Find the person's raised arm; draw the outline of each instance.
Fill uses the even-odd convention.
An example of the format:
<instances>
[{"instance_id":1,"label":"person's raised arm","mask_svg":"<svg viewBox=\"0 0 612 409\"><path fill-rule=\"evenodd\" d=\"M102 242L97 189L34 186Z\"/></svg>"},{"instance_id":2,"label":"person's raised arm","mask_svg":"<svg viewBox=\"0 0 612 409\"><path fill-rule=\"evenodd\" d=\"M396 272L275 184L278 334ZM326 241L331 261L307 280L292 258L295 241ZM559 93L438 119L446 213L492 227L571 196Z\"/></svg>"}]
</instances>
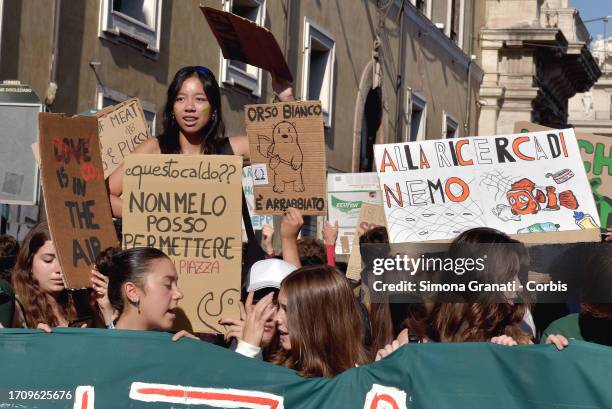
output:
<instances>
[{"instance_id":1,"label":"person's raised arm","mask_svg":"<svg viewBox=\"0 0 612 409\"><path fill-rule=\"evenodd\" d=\"M109 195L112 213L115 218L122 218L122 200L121 198L123 186L124 164L122 163L109 177L107 181L108 185ZM158 142L156 138L150 138L136 147L133 153L148 154L159 154L160 151Z\"/></svg>"},{"instance_id":2,"label":"person's raised arm","mask_svg":"<svg viewBox=\"0 0 612 409\"><path fill-rule=\"evenodd\" d=\"M338 222L336 221L332 224L325 220L322 232L325 244L326 249L327 261L327 265L334 267L336 266L335 253L335 248L338 235Z\"/></svg>"},{"instance_id":3,"label":"person's raised arm","mask_svg":"<svg viewBox=\"0 0 612 409\"><path fill-rule=\"evenodd\" d=\"M288 208L286 211L281 224L281 240L282 256L285 261L300 269L301 265L299 254L297 247L297 237L304 222L300 210L293 208Z\"/></svg>"}]
</instances>

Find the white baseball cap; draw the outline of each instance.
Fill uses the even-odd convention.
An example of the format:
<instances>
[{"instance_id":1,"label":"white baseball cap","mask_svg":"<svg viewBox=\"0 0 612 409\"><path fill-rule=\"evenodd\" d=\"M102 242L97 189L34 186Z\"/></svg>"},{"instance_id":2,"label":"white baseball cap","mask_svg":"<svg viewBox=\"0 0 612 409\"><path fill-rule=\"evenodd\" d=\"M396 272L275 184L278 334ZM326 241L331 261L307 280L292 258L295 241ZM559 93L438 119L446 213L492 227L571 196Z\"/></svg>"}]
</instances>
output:
<instances>
[{"instance_id":1,"label":"white baseball cap","mask_svg":"<svg viewBox=\"0 0 612 409\"><path fill-rule=\"evenodd\" d=\"M280 285L283 279L292 272L297 269L295 266L283 260L274 258L267 259L258 261L252 265L249 273L247 291L256 291L265 288L275 288L280 289Z\"/></svg>"}]
</instances>

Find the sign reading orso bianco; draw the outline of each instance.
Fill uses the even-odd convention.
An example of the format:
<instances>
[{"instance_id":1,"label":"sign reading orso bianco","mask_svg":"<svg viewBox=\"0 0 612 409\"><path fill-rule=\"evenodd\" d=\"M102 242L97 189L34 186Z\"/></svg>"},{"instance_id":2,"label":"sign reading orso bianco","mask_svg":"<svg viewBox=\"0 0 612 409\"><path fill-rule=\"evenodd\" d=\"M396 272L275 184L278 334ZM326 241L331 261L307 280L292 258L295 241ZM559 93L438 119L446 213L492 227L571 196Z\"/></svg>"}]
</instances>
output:
<instances>
[{"instance_id":1,"label":"sign reading orso bianco","mask_svg":"<svg viewBox=\"0 0 612 409\"><path fill-rule=\"evenodd\" d=\"M303 101L299 102L253 105L246 105L245 110L246 131L249 138L255 201L255 213L260 214L283 214L287 208L292 207L300 209L304 215L325 215L327 210L326 195L326 164L323 123L323 112L319 101Z\"/></svg>"}]
</instances>

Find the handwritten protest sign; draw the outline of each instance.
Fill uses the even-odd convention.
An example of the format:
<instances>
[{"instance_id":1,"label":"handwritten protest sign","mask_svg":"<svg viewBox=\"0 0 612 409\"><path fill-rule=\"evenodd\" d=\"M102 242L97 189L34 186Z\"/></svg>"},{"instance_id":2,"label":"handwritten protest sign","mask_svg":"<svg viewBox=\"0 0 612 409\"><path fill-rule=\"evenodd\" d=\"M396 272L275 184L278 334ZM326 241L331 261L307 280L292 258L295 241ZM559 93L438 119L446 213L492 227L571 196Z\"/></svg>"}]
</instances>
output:
<instances>
[{"instance_id":1,"label":"handwritten protest sign","mask_svg":"<svg viewBox=\"0 0 612 409\"><path fill-rule=\"evenodd\" d=\"M110 106L96 113L95 116L98 120L98 130L100 137L102 160L104 172L105 179L123 162L124 158L136 148L140 143L151 137L150 131L143 112L140 102L138 98L132 98L114 106Z\"/></svg>"},{"instance_id":2,"label":"handwritten protest sign","mask_svg":"<svg viewBox=\"0 0 612 409\"><path fill-rule=\"evenodd\" d=\"M261 230L264 224L273 224L273 216L269 215L259 215L255 214L254 205L253 175L251 166L247 166L242 169L242 182L243 190L247 204L248 209L251 220L252 226L254 230Z\"/></svg>"},{"instance_id":3,"label":"handwritten protest sign","mask_svg":"<svg viewBox=\"0 0 612 409\"><path fill-rule=\"evenodd\" d=\"M482 226L492 227L510 234L545 232L565 232L586 229L590 232L599 227L599 219L573 130L567 129L516 135L504 135L382 145L375 145L375 155L391 243L433 240L447 240L470 228Z\"/></svg>"},{"instance_id":4,"label":"handwritten protest sign","mask_svg":"<svg viewBox=\"0 0 612 409\"><path fill-rule=\"evenodd\" d=\"M328 202L328 218L330 222L338 221L338 239L336 243L336 254L347 254L351 252L352 243L360 212L361 207L363 203L381 204L381 197L377 173L371 173L344 173L328 174L327 182Z\"/></svg>"},{"instance_id":5,"label":"handwritten protest sign","mask_svg":"<svg viewBox=\"0 0 612 409\"><path fill-rule=\"evenodd\" d=\"M581 154L598 211L602 227L612 228L612 137L595 135L586 133L576 133L576 137L579 145ZM553 129L529 122L516 122L514 131L518 133L548 130Z\"/></svg>"},{"instance_id":6,"label":"handwritten protest sign","mask_svg":"<svg viewBox=\"0 0 612 409\"><path fill-rule=\"evenodd\" d=\"M185 295L179 304L189 322L177 320L176 326L199 332L224 332L218 321L223 316L238 316L239 310L242 247L241 236L241 174L242 158L237 156L193 155L151 155L133 154L126 157L123 193L123 248L129 248L145 246L159 248L172 258L179 276L178 286Z\"/></svg>"},{"instance_id":7,"label":"handwritten protest sign","mask_svg":"<svg viewBox=\"0 0 612 409\"><path fill-rule=\"evenodd\" d=\"M360 209L358 221L355 227L354 238L347 268L346 276L350 279L357 281L361 279L361 274L362 266L360 248L359 237L372 228L380 226L386 227L387 225L383 206L367 203L363 203Z\"/></svg>"},{"instance_id":8,"label":"handwritten protest sign","mask_svg":"<svg viewBox=\"0 0 612 409\"><path fill-rule=\"evenodd\" d=\"M250 105L245 106L246 129L249 139L255 198L255 213L260 214L283 214L288 207L298 208L306 215L326 215L326 163L322 109L319 101L302 101L302 102Z\"/></svg>"},{"instance_id":9,"label":"handwritten protest sign","mask_svg":"<svg viewBox=\"0 0 612 409\"><path fill-rule=\"evenodd\" d=\"M238 16L234 14L208 7L200 7L222 51L224 58L243 62L263 69L289 82L293 82L293 77L281 50L272 33L268 30L247 19Z\"/></svg>"},{"instance_id":10,"label":"handwritten protest sign","mask_svg":"<svg viewBox=\"0 0 612 409\"><path fill-rule=\"evenodd\" d=\"M102 110L95 113L94 115L98 120L98 131L103 169L105 179L109 177L113 172L123 161L126 155L130 154L141 143L151 137L150 131L143 111L138 98L133 98L116 105L106 107ZM40 163L38 142L31 145L32 152L36 162Z\"/></svg>"},{"instance_id":11,"label":"handwritten protest sign","mask_svg":"<svg viewBox=\"0 0 612 409\"><path fill-rule=\"evenodd\" d=\"M117 238L112 219L109 200L103 176L99 147L96 117L67 117L61 114L40 113L39 118L39 140L43 189L50 231L62 269L66 288L82 288L90 286L90 270L97 254L108 247L117 245Z\"/></svg>"}]
</instances>

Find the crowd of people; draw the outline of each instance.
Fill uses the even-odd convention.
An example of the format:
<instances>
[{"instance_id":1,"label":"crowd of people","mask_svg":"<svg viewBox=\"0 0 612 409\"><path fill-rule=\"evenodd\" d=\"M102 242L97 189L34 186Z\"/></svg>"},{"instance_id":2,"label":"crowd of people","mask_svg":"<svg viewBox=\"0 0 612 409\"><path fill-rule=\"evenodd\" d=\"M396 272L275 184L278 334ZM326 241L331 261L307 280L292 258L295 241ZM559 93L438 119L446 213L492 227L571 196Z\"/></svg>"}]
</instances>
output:
<instances>
[{"instance_id":1,"label":"crowd of people","mask_svg":"<svg viewBox=\"0 0 612 409\"><path fill-rule=\"evenodd\" d=\"M267 225L264 230L264 256L252 265L244 281L239 318L224 317L219 321L228 330L218 342L240 354L291 368L306 377L332 377L350 368L382 359L404 344L411 342L492 342L509 346L520 344L553 343L559 350L568 347L571 338L612 346L612 304L583 302L576 313L562 316L542 329L533 320L539 306L514 298L492 302L467 298L459 302L430 302L403 304L371 301L364 286L346 278L346 264L337 262L334 251L338 233L338 225L325 222L322 239L298 236L305 219L297 208L288 208L283 217L280 230L281 253L276 255L271 243L275 232ZM0 324L4 327L37 328L50 332L53 327L93 327L117 330L172 331L182 296L174 263L166 254L154 248L108 249L99 254L91 272L91 289L71 291L65 288L60 264L46 221L33 227L21 244L8 235L0 237ZM152 154L240 154L248 161L248 141L244 136L225 137L218 83L210 69L197 66L180 68L169 87L163 117L163 133L137 146L136 152ZM451 243L449 251L473 247L490 254L489 265L482 274L493 274L505 281L525 273L528 253L521 243L496 230L482 227L463 232ZM598 286L607 286L612 294L612 254L601 246L590 255L584 270L590 271ZM119 167L109 178L110 201L114 217L120 218L123 169ZM374 227L359 238L361 244L389 244L385 227ZM291 86L273 77L273 88L280 102L294 99ZM195 335L181 330L173 336L174 341L186 337L200 339ZM503 244L513 244L511 252Z\"/></svg>"}]
</instances>

